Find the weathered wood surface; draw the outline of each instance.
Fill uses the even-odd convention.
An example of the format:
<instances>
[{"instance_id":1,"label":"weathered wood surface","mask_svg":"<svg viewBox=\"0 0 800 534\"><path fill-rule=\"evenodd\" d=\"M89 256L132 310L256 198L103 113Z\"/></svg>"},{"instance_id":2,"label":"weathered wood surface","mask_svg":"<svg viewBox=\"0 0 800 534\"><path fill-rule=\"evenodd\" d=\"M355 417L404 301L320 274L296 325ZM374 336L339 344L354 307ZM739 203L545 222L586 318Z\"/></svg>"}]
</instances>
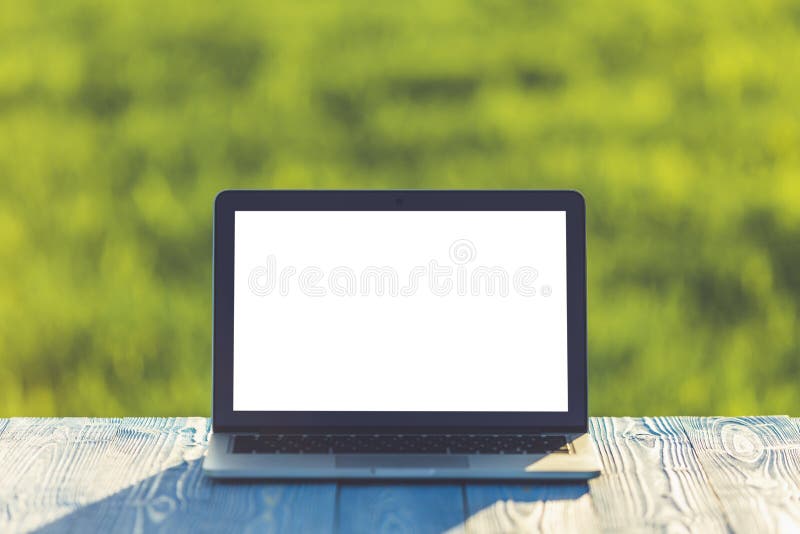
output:
<instances>
[{"instance_id":1,"label":"weathered wood surface","mask_svg":"<svg viewBox=\"0 0 800 534\"><path fill-rule=\"evenodd\" d=\"M141 532L255 531L260 532L590 532L595 531L800 532L800 420L779 416L738 418L669 417L665 418L597 418L590 425L603 461L604 475L587 483L533 483L529 484L453 483L419 484L363 483L219 483L204 478L200 469L210 426L205 418L135 419L0 419L0 533L39 530L50 532L130 531Z\"/></svg>"},{"instance_id":2,"label":"weathered wood surface","mask_svg":"<svg viewBox=\"0 0 800 534\"><path fill-rule=\"evenodd\" d=\"M772 532L778 530L800 532L800 435L796 426L770 417L755 417L748 419L748 425L742 425L738 420L722 418L690 419L685 424L687 434L696 445L698 459L717 495L730 525L741 532Z\"/></svg>"}]
</instances>

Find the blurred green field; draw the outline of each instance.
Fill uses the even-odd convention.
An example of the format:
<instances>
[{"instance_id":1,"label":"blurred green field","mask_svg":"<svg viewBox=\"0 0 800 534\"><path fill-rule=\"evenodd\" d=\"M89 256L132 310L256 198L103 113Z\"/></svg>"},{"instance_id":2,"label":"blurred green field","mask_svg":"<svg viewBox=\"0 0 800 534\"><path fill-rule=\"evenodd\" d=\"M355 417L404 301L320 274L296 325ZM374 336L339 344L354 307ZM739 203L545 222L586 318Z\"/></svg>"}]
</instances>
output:
<instances>
[{"instance_id":1,"label":"blurred green field","mask_svg":"<svg viewBox=\"0 0 800 534\"><path fill-rule=\"evenodd\" d=\"M3 6L0 29L0 415L202 415L210 412L210 351L211 207L214 194L222 188L578 188L588 201L590 410L594 415L799 413L800 377L800 4L783 0L642 2L638 1L310 2L16 1Z\"/></svg>"}]
</instances>

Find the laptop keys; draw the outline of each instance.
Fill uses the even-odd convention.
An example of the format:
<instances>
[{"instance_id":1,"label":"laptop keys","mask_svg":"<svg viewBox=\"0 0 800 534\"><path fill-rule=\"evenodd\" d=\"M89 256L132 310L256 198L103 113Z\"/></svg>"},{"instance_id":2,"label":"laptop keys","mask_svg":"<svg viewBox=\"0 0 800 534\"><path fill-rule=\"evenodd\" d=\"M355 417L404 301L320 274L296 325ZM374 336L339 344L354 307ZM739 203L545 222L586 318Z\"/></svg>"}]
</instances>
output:
<instances>
[{"instance_id":1,"label":"laptop keys","mask_svg":"<svg viewBox=\"0 0 800 534\"><path fill-rule=\"evenodd\" d=\"M255 452L258 439L256 436L242 435L238 435L234 437L233 448L233 453L251 453Z\"/></svg>"},{"instance_id":2,"label":"laptop keys","mask_svg":"<svg viewBox=\"0 0 800 534\"><path fill-rule=\"evenodd\" d=\"M310 435L288 434L284 435L238 435L234 437L232 452L246 454L334 454L363 453L390 454L402 453L425 454L522 454L569 453L569 448L565 437L556 435L346 435Z\"/></svg>"}]
</instances>

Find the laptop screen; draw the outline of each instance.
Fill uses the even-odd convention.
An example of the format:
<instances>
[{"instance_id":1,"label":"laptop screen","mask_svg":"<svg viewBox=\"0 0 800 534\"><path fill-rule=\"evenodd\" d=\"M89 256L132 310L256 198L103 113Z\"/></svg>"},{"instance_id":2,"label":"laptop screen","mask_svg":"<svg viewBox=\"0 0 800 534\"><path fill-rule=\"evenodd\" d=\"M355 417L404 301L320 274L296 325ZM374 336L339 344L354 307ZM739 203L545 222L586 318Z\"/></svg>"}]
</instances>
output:
<instances>
[{"instance_id":1,"label":"laptop screen","mask_svg":"<svg viewBox=\"0 0 800 534\"><path fill-rule=\"evenodd\" d=\"M235 216L233 364L233 411L542 412L566 412L568 408L566 211L236 211Z\"/></svg>"}]
</instances>

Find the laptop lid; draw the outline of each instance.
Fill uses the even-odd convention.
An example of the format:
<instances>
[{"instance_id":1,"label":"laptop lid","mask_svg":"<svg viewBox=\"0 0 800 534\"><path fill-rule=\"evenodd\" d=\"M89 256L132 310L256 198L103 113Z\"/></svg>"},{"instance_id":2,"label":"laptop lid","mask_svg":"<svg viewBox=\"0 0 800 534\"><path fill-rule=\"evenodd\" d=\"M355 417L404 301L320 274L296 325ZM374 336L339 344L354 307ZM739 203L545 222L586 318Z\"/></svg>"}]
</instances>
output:
<instances>
[{"instance_id":1,"label":"laptop lid","mask_svg":"<svg viewBox=\"0 0 800 534\"><path fill-rule=\"evenodd\" d=\"M535 431L584 432L587 428L585 205L581 195L573 191L223 191L216 197L214 225L213 431L372 432L498 432Z\"/></svg>"}]
</instances>

